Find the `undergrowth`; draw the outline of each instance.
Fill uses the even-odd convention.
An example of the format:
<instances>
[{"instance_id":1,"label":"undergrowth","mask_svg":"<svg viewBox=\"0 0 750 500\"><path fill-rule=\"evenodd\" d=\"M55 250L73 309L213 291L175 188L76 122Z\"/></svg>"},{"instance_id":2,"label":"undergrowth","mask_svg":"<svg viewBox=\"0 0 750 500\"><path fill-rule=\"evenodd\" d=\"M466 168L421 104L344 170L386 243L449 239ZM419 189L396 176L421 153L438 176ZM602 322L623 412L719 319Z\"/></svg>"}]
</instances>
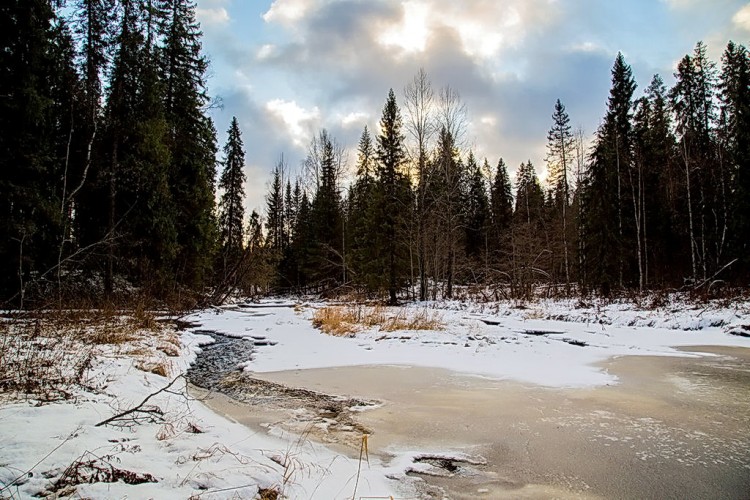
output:
<instances>
[{"instance_id":1,"label":"undergrowth","mask_svg":"<svg viewBox=\"0 0 750 500\"><path fill-rule=\"evenodd\" d=\"M376 328L384 332L391 332L405 330L439 330L443 328L444 324L440 315L437 311L425 309L391 308L380 305L371 306L361 305L351 306L327 306L316 310L313 315L313 325L325 333L336 336L350 336L364 328Z\"/></svg>"},{"instance_id":2,"label":"undergrowth","mask_svg":"<svg viewBox=\"0 0 750 500\"><path fill-rule=\"evenodd\" d=\"M4 399L33 399L44 403L72 398L76 387L92 389L91 375L97 355L106 352L122 353L134 358L137 368L166 377L174 370L168 358L179 355L180 342L172 327L157 320L155 313L142 309L127 312L106 308L97 310L51 310L11 313L0 318L0 396Z\"/></svg>"}]
</instances>

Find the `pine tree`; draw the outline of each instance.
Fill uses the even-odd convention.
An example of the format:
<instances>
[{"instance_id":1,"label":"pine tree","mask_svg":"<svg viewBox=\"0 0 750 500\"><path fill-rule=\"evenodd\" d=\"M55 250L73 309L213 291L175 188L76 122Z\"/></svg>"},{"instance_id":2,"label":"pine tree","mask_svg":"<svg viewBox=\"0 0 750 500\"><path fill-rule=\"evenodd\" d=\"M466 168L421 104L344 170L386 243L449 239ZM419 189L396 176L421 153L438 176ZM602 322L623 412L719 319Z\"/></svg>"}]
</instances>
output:
<instances>
[{"instance_id":1,"label":"pine tree","mask_svg":"<svg viewBox=\"0 0 750 500\"><path fill-rule=\"evenodd\" d=\"M750 54L744 46L729 42L723 55L720 82L724 146L727 158L723 161L728 165L735 186L731 201L733 217L731 228L733 256L740 259L741 266L736 275L746 280L750 272L750 254L748 246L750 245ZM731 196L725 190L722 196Z\"/></svg>"},{"instance_id":2,"label":"pine tree","mask_svg":"<svg viewBox=\"0 0 750 500\"><path fill-rule=\"evenodd\" d=\"M350 191L349 212L349 234L352 259L351 265L354 272L354 280L371 291L377 290L379 281L383 270L374 265L373 251L375 246L378 221L375 218L375 152L369 130L365 127L360 138L358 147L357 176L355 182Z\"/></svg>"},{"instance_id":3,"label":"pine tree","mask_svg":"<svg viewBox=\"0 0 750 500\"><path fill-rule=\"evenodd\" d=\"M672 108L675 115L680 154L685 178L689 228L688 239L691 253L692 279L707 278L708 272L718 266L724 250L723 238L719 235L726 231L726 220L723 216L724 212L716 187L721 185L721 177L726 177L717 159L717 150L713 135L715 118L714 88L716 83L716 68L714 63L708 60L705 45L698 41L692 56L686 55L679 63L675 76L676 82L670 93Z\"/></svg>"},{"instance_id":4,"label":"pine tree","mask_svg":"<svg viewBox=\"0 0 750 500\"><path fill-rule=\"evenodd\" d=\"M402 119L393 90L391 89L383 109L380 125L380 132L377 138L376 156L377 160L375 201L376 215L381 222L381 229L377 237L375 248L376 260L382 264L384 272L384 288L388 291L389 303L397 304L397 295L401 285L400 280L406 265L406 258L404 250L406 246L403 242L403 236L406 230L411 203L411 193L408 179L400 169L406 158L404 146L404 138L401 131Z\"/></svg>"},{"instance_id":5,"label":"pine tree","mask_svg":"<svg viewBox=\"0 0 750 500\"><path fill-rule=\"evenodd\" d=\"M208 100L205 88L205 76L207 61L201 54L200 31L195 16L195 2L191 0L159 0L161 9L167 16L160 30L165 44L160 52L165 90L164 100L168 131L168 143L171 153L171 159L169 183L175 205L178 209L176 225L178 230L177 276L179 282L193 288L198 288L204 284L213 259L217 237L216 221L213 216L214 202L214 181L216 174L216 133L211 120L203 113Z\"/></svg>"},{"instance_id":6,"label":"pine tree","mask_svg":"<svg viewBox=\"0 0 750 500\"><path fill-rule=\"evenodd\" d=\"M521 164L516 173L516 203L513 218L513 271L514 283L517 288L515 293L525 297L531 297L533 285L541 274L542 264L540 259L546 253L545 242L545 235L543 230L545 201L545 197L533 164L529 161Z\"/></svg>"},{"instance_id":7,"label":"pine tree","mask_svg":"<svg viewBox=\"0 0 750 500\"><path fill-rule=\"evenodd\" d=\"M509 239L513 210L513 203L512 186L504 160L500 158L496 168L495 176L490 191L490 203L492 218L492 231L493 251L496 252L496 259L502 253L506 251L505 244Z\"/></svg>"},{"instance_id":8,"label":"pine tree","mask_svg":"<svg viewBox=\"0 0 750 500\"><path fill-rule=\"evenodd\" d=\"M583 188L583 235L586 241L584 250L587 254L584 261L591 267L585 271L588 279L606 295L615 284L623 287L626 273L625 269L630 249L636 247L635 237L630 238L632 228L629 223L634 214L627 212L627 174L632 166L632 97L636 86L631 69L626 63L622 54L618 54L612 70L612 84L605 121L598 129Z\"/></svg>"},{"instance_id":9,"label":"pine tree","mask_svg":"<svg viewBox=\"0 0 750 500\"><path fill-rule=\"evenodd\" d=\"M73 105L76 81L70 65L70 41L64 27L57 25L56 15L47 0L14 0L0 5L0 148L0 224L4 237L0 239L0 298L11 301L13 305L23 306L29 281L32 276L41 277L58 262L64 231L63 181L66 162L65 151L71 131L71 111L60 106Z\"/></svg>"},{"instance_id":10,"label":"pine tree","mask_svg":"<svg viewBox=\"0 0 750 500\"><path fill-rule=\"evenodd\" d=\"M315 253L316 270L312 278L319 282L339 282L345 271L345 265L343 243L343 224L342 203L339 182L339 167L335 144L333 139L326 130L322 130L318 137L319 153L319 163L317 167L319 174L319 186L312 201L311 214L315 237L314 249Z\"/></svg>"},{"instance_id":11,"label":"pine tree","mask_svg":"<svg viewBox=\"0 0 750 500\"><path fill-rule=\"evenodd\" d=\"M484 177L474 156L473 152L470 152L467 161L468 189L466 203L466 222L465 251L470 260L476 263L485 250L487 229L489 217L489 202L487 196L487 189Z\"/></svg>"},{"instance_id":12,"label":"pine tree","mask_svg":"<svg viewBox=\"0 0 750 500\"><path fill-rule=\"evenodd\" d=\"M267 235L266 240L267 246L271 249L280 257L283 247L284 200L282 175L285 169L284 161L282 157L272 173L272 179L269 191L266 197L266 221Z\"/></svg>"},{"instance_id":13,"label":"pine tree","mask_svg":"<svg viewBox=\"0 0 750 500\"><path fill-rule=\"evenodd\" d=\"M219 187L223 192L219 205L219 228L222 247L224 273L226 273L229 267L234 265L241 256L243 247L244 201L244 184L246 179L244 171L245 161L245 155L241 133L237 119L234 116L228 130L228 138L224 150L224 168L219 181Z\"/></svg>"},{"instance_id":14,"label":"pine tree","mask_svg":"<svg viewBox=\"0 0 750 500\"><path fill-rule=\"evenodd\" d=\"M571 130L569 117L563 104L557 99L553 116L553 125L548 133L547 158L549 178L554 194L554 202L555 212L559 208L559 219L561 223L561 231L563 251L564 276L568 292L571 279L568 237L568 210L570 203L569 191L570 187L569 178L569 171L573 158L574 140Z\"/></svg>"}]
</instances>

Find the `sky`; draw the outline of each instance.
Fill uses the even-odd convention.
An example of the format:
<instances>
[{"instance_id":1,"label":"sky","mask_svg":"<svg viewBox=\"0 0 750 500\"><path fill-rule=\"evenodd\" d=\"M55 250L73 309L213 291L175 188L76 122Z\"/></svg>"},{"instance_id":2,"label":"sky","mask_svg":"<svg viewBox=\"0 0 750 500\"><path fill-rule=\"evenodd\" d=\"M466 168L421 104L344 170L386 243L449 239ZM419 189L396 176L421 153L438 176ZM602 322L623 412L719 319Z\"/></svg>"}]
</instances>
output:
<instances>
[{"instance_id":1,"label":"sky","mask_svg":"<svg viewBox=\"0 0 750 500\"><path fill-rule=\"evenodd\" d=\"M357 143L365 125L375 132L389 89L393 89L403 110L403 89L422 67L436 92L448 85L459 93L467 111L467 125L463 145L494 166L502 156L512 174L520 163L530 159L543 179L545 170L546 139L556 98L563 101L574 127L580 127L589 138L595 132L605 112L611 79L610 71L618 51L623 53L639 86L636 97L658 72L669 86L678 60L691 51L699 40L707 44L711 58L718 62L729 39L747 46L750 39L750 4L738 0L277 0L197 0L197 16L203 31L203 48L211 63L208 75L208 92L222 103L211 110L222 147L233 115L239 120L246 152L246 208L263 212L271 172L282 156L293 175L299 171L311 138L324 128L348 151L349 171L355 170Z\"/></svg>"}]
</instances>

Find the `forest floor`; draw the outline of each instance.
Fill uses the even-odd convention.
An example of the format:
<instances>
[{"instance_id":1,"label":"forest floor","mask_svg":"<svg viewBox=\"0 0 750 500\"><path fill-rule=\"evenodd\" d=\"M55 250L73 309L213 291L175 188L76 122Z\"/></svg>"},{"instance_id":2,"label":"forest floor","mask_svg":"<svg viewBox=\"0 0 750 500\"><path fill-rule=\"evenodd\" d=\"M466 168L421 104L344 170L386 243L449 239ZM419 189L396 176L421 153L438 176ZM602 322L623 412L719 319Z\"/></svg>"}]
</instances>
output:
<instances>
[{"instance_id":1,"label":"forest floor","mask_svg":"<svg viewBox=\"0 0 750 500\"><path fill-rule=\"evenodd\" d=\"M237 304L190 314L179 330L166 324L136 324L125 318L74 328L39 328L39 322L6 320L2 330L3 358L0 410L0 499L39 496L194 498L455 498L739 497L750 488L750 337L750 304L741 301L695 305L673 297L657 306L639 307L626 303L540 301L520 307L505 303L442 302L411 304L398 308L282 300ZM51 383L38 387L23 378L23 374L35 370Z\"/></svg>"}]
</instances>

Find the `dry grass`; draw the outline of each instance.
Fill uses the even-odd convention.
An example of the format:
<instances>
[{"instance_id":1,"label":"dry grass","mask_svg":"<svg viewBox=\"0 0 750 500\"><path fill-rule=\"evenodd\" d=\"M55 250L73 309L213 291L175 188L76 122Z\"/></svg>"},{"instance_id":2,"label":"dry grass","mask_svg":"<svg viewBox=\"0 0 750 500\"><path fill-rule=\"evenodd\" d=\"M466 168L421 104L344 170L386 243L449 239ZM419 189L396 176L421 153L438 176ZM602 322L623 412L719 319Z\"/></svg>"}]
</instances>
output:
<instances>
[{"instance_id":1,"label":"dry grass","mask_svg":"<svg viewBox=\"0 0 750 500\"><path fill-rule=\"evenodd\" d=\"M68 310L24 312L0 318L0 397L12 399L31 398L44 402L70 398L76 386L92 387L91 370L95 359L99 354L110 352L126 354L137 359L136 365L149 372L168 377L172 371L172 364L167 358L179 355L180 343L176 334L167 325L157 322L154 313L141 309L129 312L107 308L96 310Z\"/></svg>"},{"instance_id":2,"label":"dry grass","mask_svg":"<svg viewBox=\"0 0 750 500\"><path fill-rule=\"evenodd\" d=\"M146 360L141 360L136 363L136 368L143 371L161 376L166 378L170 377L173 370L171 362L160 359L144 359Z\"/></svg>"},{"instance_id":3,"label":"dry grass","mask_svg":"<svg viewBox=\"0 0 750 500\"><path fill-rule=\"evenodd\" d=\"M279 491L275 488L259 488L256 499L261 500L277 500L280 496Z\"/></svg>"},{"instance_id":4,"label":"dry grass","mask_svg":"<svg viewBox=\"0 0 750 500\"><path fill-rule=\"evenodd\" d=\"M371 306L356 305L358 306L328 306L315 310L312 321L314 326L325 333L335 336L352 336L363 328L376 328L384 332L391 332L405 330L438 330L443 328L444 324L439 313L425 309L418 310L401 308L389 308L381 305Z\"/></svg>"}]
</instances>

